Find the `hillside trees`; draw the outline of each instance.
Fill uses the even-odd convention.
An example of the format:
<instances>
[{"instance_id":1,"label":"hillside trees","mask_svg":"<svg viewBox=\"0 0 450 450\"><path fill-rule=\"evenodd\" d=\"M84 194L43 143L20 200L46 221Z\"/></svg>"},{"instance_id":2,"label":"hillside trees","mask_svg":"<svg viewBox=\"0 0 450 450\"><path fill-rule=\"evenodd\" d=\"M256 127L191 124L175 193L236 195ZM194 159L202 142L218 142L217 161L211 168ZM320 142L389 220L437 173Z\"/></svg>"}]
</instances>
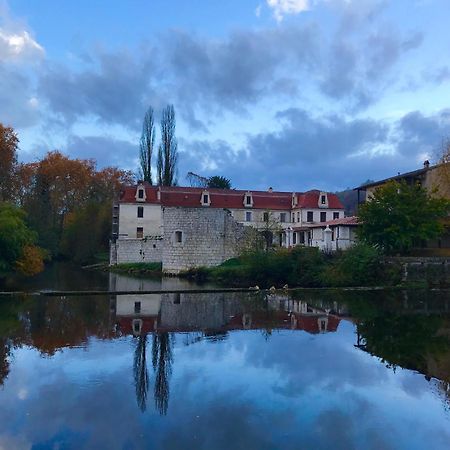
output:
<instances>
[{"instance_id":1,"label":"hillside trees","mask_svg":"<svg viewBox=\"0 0 450 450\"><path fill-rule=\"evenodd\" d=\"M443 224L438 220L445 218L450 211L450 203L448 199L432 197L425 189L418 185L409 185L405 183L389 182L376 190L371 200L361 205L359 209L359 219L361 223L358 232L359 237L368 244L377 245L387 254L404 254L409 252L413 246L423 241L438 237L444 230Z\"/></svg>"}]
</instances>

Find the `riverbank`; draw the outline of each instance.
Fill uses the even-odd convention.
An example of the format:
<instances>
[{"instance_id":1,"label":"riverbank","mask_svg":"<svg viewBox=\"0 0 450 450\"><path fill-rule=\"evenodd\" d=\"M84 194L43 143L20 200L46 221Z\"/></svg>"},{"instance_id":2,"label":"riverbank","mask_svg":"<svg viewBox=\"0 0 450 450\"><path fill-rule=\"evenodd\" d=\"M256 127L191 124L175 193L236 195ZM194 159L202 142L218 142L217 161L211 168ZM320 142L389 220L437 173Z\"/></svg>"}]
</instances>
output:
<instances>
[{"instance_id":1,"label":"riverbank","mask_svg":"<svg viewBox=\"0 0 450 450\"><path fill-rule=\"evenodd\" d=\"M313 288L342 288L383 286L389 288L415 289L440 288L444 289L450 287L450 260L446 258L386 258L377 249L363 245L358 245L344 252L325 254L313 248L297 248L289 251L283 249L269 253L254 253L230 260L217 267L207 268L202 267L183 272L180 276L200 282L205 281L213 282L219 285L236 286L257 285L262 288L274 286L278 288L285 286Z\"/></svg>"}]
</instances>

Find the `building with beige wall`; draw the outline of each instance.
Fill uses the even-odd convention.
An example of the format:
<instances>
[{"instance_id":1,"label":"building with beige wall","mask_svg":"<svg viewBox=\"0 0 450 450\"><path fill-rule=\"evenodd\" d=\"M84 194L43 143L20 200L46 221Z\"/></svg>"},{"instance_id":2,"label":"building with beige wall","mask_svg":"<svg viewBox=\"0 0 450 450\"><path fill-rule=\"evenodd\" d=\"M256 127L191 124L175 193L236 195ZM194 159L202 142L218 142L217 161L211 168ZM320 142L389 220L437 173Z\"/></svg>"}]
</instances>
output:
<instances>
[{"instance_id":1,"label":"building with beige wall","mask_svg":"<svg viewBox=\"0 0 450 450\"><path fill-rule=\"evenodd\" d=\"M228 245L232 240L227 231L219 232L227 221L226 230L240 228L231 226L231 220L241 226L250 227L265 233L265 237L269 244L287 247L298 245L315 245L318 240L297 240L297 233L292 231L294 227L306 227L344 218L344 208L336 194L315 190L304 192L277 192L272 189L265 191L152 186L146 183L139 183L134 186L126 186L122 189L118 203L114 206L113 221L113 231L110 260L112 264L124 262L146 262L163 261L162 255L180 236L167 236L167 229L175 230L179 224L185 226L184 235L190 238L185 241L186 251L189 243L189 258L181 258L210 265L211 261L217 261L224 255L233 256L223 248L219 253L214 245ZM200 261L192 253L195 249L194 238L197 238L203 250L210 248L210 257ZM176 247L177 251L182 251L183 243L182 237ZM224 211L226 213L210 214L206 211ZM221 235L225 242L217 243ZM173 260L170 266L179 267ZM233 242L233 248L237 249L238 245ZM180 227L179 233L184 234ZM177 212L173 213L175 207Z\"/></svg>"}]
</instances>

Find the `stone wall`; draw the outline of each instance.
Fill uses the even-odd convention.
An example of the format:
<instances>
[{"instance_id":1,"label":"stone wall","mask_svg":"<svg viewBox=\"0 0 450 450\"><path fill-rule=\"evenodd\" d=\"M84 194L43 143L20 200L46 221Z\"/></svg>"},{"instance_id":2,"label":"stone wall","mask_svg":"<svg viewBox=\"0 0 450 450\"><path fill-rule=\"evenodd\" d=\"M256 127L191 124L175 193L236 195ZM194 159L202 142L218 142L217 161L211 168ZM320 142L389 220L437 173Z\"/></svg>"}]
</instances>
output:
<instances>
[{"instance_id":1,"label":"stone wall","mask_svg":"<svg viewBox=\"0 0 450 450\"><path fill-rule=\"evenodd\" d=\"M163 242L161 238L153 238L149 237L145 239L118 239L115 243L111 243L110 250L110 264L112 265L124 263L147 262L162 262L162 252Z\"/></svg>"},{"instance_id":2,"label":"stone wall","mask_svg":"<svg viewBox=\"0 0 450 450\"><path fill-rule=\"evenodd\" d=\"M163 259L163 271L170 273L175 273L195 267L205 266L209 267L218 265L228 259L238 256L245 242L246 236L245 227L234 220L229 211L224 209L169 207L164 207L163 212L164 236Z\"/></svg>"}]
</instances>

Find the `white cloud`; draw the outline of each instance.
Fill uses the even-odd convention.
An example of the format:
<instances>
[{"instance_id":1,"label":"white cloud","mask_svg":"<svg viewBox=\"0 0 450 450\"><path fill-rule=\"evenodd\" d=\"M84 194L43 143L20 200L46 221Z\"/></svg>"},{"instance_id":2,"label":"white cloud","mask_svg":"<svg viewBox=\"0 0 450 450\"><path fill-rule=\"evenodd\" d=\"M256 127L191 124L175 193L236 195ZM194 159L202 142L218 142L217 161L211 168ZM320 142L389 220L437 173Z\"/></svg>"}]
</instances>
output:
<instances>
[{"instance_id":1,"label":"white cloud","mask_svg":"<svg viewBox=\"0 0 450 450\"><path fill-rule=\"evenodd\" d=\"M17 60L32 60L40 58L44 55L45 52L43 47L34 40L27 31L13 32L14 33L8 32L4 29L0 29L0 61Z\"/></svg>"},{"instance_id":2,"label":"white cloud","mask_svg":"<svg viewBox=\"0 0 450 450\"><path fill-rule=\"evenodd\" d=\"M309 9L310 7L309 0L266 0L269 7L273 10L275 19L280 22L285 15L292 14L298 14Z\"/></svg>"}]
</instances>

